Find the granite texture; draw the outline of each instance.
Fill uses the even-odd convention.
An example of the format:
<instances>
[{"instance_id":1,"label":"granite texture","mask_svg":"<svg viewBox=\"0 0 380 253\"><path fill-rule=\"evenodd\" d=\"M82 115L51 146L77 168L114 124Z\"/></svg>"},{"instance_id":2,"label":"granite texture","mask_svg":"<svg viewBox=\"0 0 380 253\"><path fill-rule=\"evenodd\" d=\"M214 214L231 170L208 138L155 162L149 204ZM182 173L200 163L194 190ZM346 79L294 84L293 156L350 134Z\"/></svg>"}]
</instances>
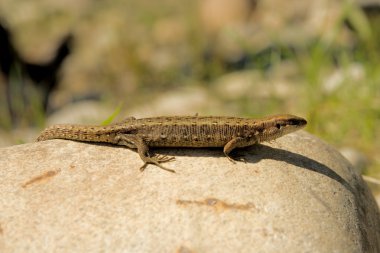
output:
<instances>
[{"instance_id":1,"label":"granite texture","mask_svg":"<svg viewBox=\"0 0 380 253\"><path fill-rule=\"evenodd\" d=\"M310 134L301 131L283 137L273 142L238 151L247 161L233 164L224 157L221 149L160 149L155 152L176 156L176 161L168 163L167 167L176 169L175 175L151 165L142 173L137 169L143 164L137 153L125 148L60 140L55 140L14 146L0 149L0 252L229 252L380 252L380 220L379 211L373 198L363 180L346 160L333 148Z\"/></svg>"}]
</instances>

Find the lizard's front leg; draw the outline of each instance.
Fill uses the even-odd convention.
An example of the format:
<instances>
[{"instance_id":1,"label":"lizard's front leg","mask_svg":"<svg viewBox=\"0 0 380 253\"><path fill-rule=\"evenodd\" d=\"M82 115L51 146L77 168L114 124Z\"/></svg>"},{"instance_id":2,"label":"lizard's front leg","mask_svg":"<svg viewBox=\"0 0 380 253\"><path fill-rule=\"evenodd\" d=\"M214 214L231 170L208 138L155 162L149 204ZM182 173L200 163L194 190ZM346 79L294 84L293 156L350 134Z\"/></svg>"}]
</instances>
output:
<instances>
[{"instance_id":1,"label":"lizard's front leg","mask_svg":"<svg viewBox=\"0 0 380 253\"><path fill-rule=\"evenodd\" d=\"M226 144L225 145L223 151L225 155L231 162L236 163L236 161L229 155L231 151L238 147L238 143L242 141L244 139L240 137L236 137L232 139Z\"/></svg>"},{"instance_id":2,"label":"lizard's front leg","mask_svg":"<svg viewBox=\"0 0 380 253\"><path fill-rule=\"evenodd\" d=\"M234 137L234 138L230 140L226 145L225 143L224 149L223 151L225 155L231 162L236 163L236 160L240 160L244 161L244 158L241 158L235 159L230 156L230 152L236 148L241 147L246 147L252 145L257 141L253 140L248 140L244 138L240 137Z\"/></svg>"},{"instance_id":3,"label":"lizard's front leg","mask_svg":"<svg viewBox=\"0 0 380 253\"><path fill-rule=\"evenodd\" d=\"M169 169L161 165L160 163L168 162L174 160L174 157L170 157L166 156L158 155L151 157L149 153L149 148L141 137L131 134L118 134L115 138L115 142L119 145L124 145L130 148L136 148L140 157L144 162L143 166L140 167L140 171L144 170L148 164L154 164L162 169L175 173L175 171L171 169Z\"/></svg>"}]
</instances>

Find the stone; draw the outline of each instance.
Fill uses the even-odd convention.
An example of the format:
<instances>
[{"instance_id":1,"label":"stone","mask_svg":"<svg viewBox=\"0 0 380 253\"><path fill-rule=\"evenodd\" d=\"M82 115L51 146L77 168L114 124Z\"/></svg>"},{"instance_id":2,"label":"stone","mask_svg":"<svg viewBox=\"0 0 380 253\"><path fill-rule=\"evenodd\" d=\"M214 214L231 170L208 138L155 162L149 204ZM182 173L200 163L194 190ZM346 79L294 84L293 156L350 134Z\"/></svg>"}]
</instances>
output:
<instances>
[{"instance_id":1,"label":"stone","mask_svg":"<svg viewBox=\"0 0 380 253\"><path fill-rule=\"evenodd\" d=\"M248 19L254 9L256 4L252 4L250 0L238 0L234 1L222 0L206 0L204 1L199 1L199 17L202 24L202 29L206 30L208 33L213 34L218 33L223 30L227 27L235 27L244 24Z\"/></svg>"},{"instance_id":2,"label":"stone","mask_svg":"<svg viewBox=\"0 0 380 253\"><path fill-rule=\"evenodd\" d=\"M99 124L106 119L113 113L115 109L108 106L103 103L96 101L85 100L66 105L66 106L61 108L49 116L46 121L46 125L49 126L55 124L65 124L69 123L82 124L94 124L94 122L98 122Z\"/></svg>"},{"instance_id":3,"label":"stone","mask_svg":"<svg viewBox=\"0 0 380 253\"><path fill-rule=\"evenodd\" d=\"M205 89L199 86L194 85L191 87L185 87L166 92L160 96L152 99L147 103L137 105L136 107L131 109L125 117L133 115L137 118L157 116L161 116L166 115L166 116L183 115L193 115L198 112L211 112L215 115L225 115L233 112L228 112L223 106L221 102L216 99ZM205 113L201 115L203 116L209 115Z\"/></svg>"},{"instance_id":4,"label":"stone","mask_svg":"<svg viewBox=\"0 0 380 253\"><path fill-rule=\"evenodd\" d=\"M299 131L272 142L237 151L247 161L234 164L224 157L221 149L158 149L153 151L161 154L174 155L177 159L166 166L175 169L177 173L169 173L149 164L144 173L137 170L142 164L137 153L125 148L116 148L109 145L100 145L61 140L56 140L18 145L0 149L0 252L212 252L380 252L380 215L374 199L363 180L338 151L317 138L305 132Z\"/></svg>"},{"instance_id":5,"label":"stone","mask_svg":"<svg viewBox=\"0 0 380 253\"><path fill-rule=\"evenodd\" d=\"M360 175L370 164L370 161L364 154L357 150L353 148L347 147L343 147L339 149L339 151L353 166L357 171Z\"/></svg>"},{"instance_id":6,"label":"stone","mask_svg":"<svg viewBox=\"0 0 380 253\"><path fill-rule=\"evenodd\" d=\"M215 90L218 96L219 97L234 101L241 99L252 97L256 99L263 98L267 100L275 98L280 99L286 99L298 93L295 85L283 78L276 78L272 76L269 78L264 77L260 71L245 70L243 71L237 71L222 75L214 82Z\"/></svg>"}]
</instances>

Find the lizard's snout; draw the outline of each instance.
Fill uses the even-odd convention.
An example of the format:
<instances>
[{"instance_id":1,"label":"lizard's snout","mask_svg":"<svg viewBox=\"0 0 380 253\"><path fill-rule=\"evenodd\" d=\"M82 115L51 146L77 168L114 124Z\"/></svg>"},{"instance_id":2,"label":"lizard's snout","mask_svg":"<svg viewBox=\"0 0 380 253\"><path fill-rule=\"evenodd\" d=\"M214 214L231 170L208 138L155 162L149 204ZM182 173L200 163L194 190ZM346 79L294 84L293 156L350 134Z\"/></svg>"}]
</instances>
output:
<instances>
[{"instance_id":1,"label":"lizard's snout","mask_svg":"<svg viewBox=\"0 0 380 253\"><path fill-rule=\"evenodd\" d=\"M307 125L307 121L305 119L298 117L296 118L290 119L288 123L290 125L295 126L302 127Z\"/></svg>"}]
</instances>

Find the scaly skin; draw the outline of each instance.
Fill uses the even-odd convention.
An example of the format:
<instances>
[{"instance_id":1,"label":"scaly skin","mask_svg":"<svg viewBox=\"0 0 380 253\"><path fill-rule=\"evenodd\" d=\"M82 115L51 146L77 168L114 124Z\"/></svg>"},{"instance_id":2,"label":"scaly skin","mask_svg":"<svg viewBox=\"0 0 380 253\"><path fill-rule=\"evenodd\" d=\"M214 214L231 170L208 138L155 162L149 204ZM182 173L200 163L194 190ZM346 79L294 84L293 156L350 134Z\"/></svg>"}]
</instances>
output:
<instances>
[{"instance_id":1,"label":"scaly skin","mask_svg":"<svg viewBox=\"0 0 380 253\"><path fill-rule=\"evenodd\" d=\"M304 127L307 123L306 119L292 115L285 114L272 116L261 119L254 119L233 117L201 116L185 116L157 117L137 119L130 117L121 122L106 126L70 125L72 124L60 125L55 125L45 129L37 139L37 141L42 141L52 139L63 139L88 142L104 142L136 149L144 163L140 170L143 170L147 164L154 164L163 169L173 172L173 170L166 168L160 164L162 163L174 160L174 157L160 156L151 157L149 154L149 147L223 147L225 155L232 161L234 160L228 155L233 149L237 148L250 146L254 144L273 140L287 134L298 130Z\"/></svg>"}]
</instances>

